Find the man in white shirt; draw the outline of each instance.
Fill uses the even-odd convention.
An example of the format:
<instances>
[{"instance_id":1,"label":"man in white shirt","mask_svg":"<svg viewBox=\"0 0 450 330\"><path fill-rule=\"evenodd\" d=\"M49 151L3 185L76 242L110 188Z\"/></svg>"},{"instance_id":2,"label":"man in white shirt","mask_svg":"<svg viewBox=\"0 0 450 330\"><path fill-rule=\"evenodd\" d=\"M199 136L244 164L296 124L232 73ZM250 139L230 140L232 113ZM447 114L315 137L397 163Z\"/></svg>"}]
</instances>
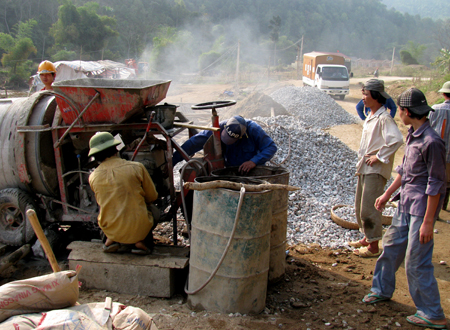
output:
<instances>
[{"instance_id":1,"label":"man in white shirt","mask_svg":"<svg viewBox=\"0 0 450 330\"><path fill-rule=\"evenodd\" d=\"M360 231L365 235L362 240L348 243L351 247L359 248L353 252L361 257L378 257L381 253L377 243L382 237L381 213L374 206L376 198L382 195L387 181L391 176L395 153L403 143L403 137L395 122L383 105L390 96L384 91L384 81L376 79L369 79L362 88L362 97L365 107L372 109L364 123L358 156L357 170L356 174L358 178L355 200L355 211Z\"/></svg>"}]
</instances>

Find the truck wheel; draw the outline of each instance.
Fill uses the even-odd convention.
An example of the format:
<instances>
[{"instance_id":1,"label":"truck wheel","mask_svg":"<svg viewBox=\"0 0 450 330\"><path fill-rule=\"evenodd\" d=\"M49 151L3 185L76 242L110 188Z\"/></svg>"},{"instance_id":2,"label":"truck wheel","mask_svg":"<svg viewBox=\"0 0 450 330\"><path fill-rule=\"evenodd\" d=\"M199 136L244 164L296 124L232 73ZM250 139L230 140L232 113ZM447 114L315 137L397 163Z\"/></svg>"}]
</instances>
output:
<instances>
[{"instance_id":1,"label":"truck wheel","mask_svg":"<svg viewBox=\"0 0 450 330\"><path fill-rule=\"evenodd\" d=\"M33 200L29 195L19 189L5 189L0 191L0 242L12 246L19 246L30 242L35 236L34 230L26 216L26 212L28 209L32 209L36 210Z\"/></svg>"},{"instance_id":2,"label":"truck wheel","mask_svg":"<svg viewBox=\"0 0 450 330\"><path fill-rule=\"evenodd\" d=\"M339 99L342 100L344 100L345 96L346 95L339 95Z\"/></svg>"}]
</instances>

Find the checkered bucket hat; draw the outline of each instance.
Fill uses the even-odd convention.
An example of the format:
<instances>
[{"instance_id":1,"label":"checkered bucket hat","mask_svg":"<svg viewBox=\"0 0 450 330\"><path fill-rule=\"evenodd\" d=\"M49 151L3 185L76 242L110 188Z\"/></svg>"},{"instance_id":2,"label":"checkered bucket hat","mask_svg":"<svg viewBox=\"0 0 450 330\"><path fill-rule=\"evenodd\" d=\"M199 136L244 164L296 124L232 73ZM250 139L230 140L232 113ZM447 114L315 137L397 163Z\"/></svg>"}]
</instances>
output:
<instances>
[{"instance_id":1,"label":"checkered bucket hat","mask_svg":"<svg viewBox=\"0 0 450 330\"><path fill-rule=\"evenodd\" d=\"M416 88L410 88L402 93L399 97L397 102L399 106L403 108L408 108L412 112L419 115L427 115L430 111L434 111L429 105L428 107L427 101L423 92Z\"/></svg>"}]
</instances>

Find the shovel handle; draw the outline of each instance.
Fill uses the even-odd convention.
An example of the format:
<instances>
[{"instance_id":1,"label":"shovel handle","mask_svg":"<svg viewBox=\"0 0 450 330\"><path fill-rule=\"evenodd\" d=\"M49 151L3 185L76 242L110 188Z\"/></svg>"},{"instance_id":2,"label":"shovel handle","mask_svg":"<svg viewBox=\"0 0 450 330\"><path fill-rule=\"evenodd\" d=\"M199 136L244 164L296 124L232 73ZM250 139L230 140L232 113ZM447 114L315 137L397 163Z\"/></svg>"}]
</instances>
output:
<instances>
[{"instance_id":1,"label":"shovel handle","mask_svg":"<svg viewBox=\"0 0 450 330\"><path fill-rule=\"evenodd\" d=\"M27 216L39 241L40 241L42 247L50 264L52 269L54 273L61 271L50 245L43 231L36 214L33 209L29 209L26 213Z\"/></svg>"}]
</instances>

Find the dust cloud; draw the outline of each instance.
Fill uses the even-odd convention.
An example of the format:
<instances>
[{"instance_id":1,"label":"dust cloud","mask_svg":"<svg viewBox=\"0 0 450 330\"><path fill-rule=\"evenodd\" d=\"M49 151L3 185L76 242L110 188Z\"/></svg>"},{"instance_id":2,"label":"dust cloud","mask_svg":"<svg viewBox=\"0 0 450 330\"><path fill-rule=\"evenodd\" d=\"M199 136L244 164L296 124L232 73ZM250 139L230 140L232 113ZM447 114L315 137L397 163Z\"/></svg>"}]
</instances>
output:
<instances>
[{"instance_id":1,"label":"dust cloud","mask_svg":"<svg viewBox=\"0 0 450 330\"><path fill-rule=\"evenodd\" d=\"M259 29L258 24L251 18L246 19L235 19L223 22L219 25L215 25L209 22L204 22L200 19L193 22L181 29L176 30L166 29L161 30L159 35L146 48L139 60L139 62L149 62L153 78L164 79L172 79L183 76L233 74L236 70L236 65L238 50L241 70L252 70L252 66L268 66L271 54L272 44L269 40L269 36L256 33ZM208 58L203 65L199 64L202 58Z\"/></svg>"}]
</instances>

